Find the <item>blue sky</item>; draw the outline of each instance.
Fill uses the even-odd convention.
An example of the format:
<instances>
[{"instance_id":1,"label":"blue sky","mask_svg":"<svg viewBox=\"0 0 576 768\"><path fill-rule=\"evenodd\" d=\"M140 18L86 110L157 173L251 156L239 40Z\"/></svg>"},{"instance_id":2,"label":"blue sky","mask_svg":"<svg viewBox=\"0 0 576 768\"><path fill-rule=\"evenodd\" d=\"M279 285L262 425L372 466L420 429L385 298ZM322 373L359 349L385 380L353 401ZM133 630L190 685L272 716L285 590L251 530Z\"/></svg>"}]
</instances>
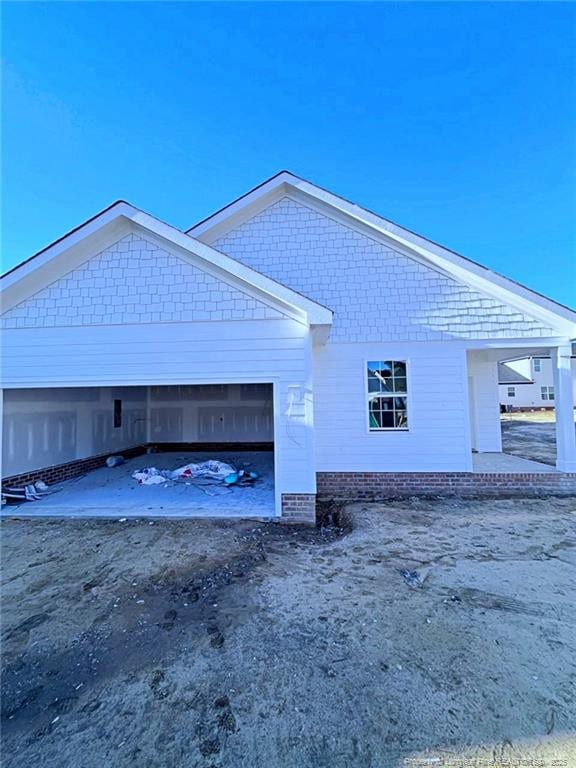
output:
<instances>
[{"instance_id":1,"label":"blue sky","mask_svg":"<svg viewBox=\"0 0 576 768\"><path fill-rule=\"evenodd\" d=\"M184 229L284 167L562 302L576 305L576 67L576 6L563 3L161 3L4 3L3 8L3 270L17 263L120 197Z\"/></svg>"}]
</instances>

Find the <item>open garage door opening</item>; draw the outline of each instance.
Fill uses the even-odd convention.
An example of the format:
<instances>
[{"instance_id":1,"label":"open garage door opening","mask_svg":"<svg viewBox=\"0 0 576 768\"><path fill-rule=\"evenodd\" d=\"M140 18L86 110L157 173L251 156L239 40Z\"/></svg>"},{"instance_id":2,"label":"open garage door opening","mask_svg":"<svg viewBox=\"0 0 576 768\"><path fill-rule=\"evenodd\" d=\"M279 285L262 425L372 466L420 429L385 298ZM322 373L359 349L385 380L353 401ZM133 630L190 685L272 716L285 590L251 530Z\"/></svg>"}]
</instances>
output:
<instances>
[{"instance_id":1,"label":"open garage door opening","mask_svg":"<svg viewBox=\"0 0 576 768\"><path fill-rule=\"evenodd\" d=\"M279 514L275 491L274 396L272 383L219 383L200 385L176 385L120 387L90 387L4 390L3 470L5 488L22 488L38 482L47 484L50 492L34 502L21 502L21 512L37 515L253 517L272 517ZM111 467L105 462L114 456L122 456L123 462ZM142 482L142 476L157 480Z\"/></svg>"}]
</instances>

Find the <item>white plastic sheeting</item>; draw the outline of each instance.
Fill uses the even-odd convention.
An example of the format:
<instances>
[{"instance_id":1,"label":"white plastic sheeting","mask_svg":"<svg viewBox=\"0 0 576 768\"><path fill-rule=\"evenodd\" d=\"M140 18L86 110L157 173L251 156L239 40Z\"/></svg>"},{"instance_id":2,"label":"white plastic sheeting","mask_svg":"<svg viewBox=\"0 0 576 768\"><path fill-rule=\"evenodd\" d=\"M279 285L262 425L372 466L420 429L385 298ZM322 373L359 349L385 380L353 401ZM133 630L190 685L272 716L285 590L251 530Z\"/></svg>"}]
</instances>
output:
<instances>
[{"instance_id":1,"label":"white plastic sheeting","mask_svg":"<svg viewBox=\"0 0 576 768\"><path fill-rule=\"evenodd\" d=\"M236 469L229 464L215 460L210 460L202 462L187 464L174 470L160 470L154 467L147 468L135 471L131 476L143 485L155 485L171 481L194 480L207 480L216 483L222 482L228 477L236 473Z\"/></svg>"}]
</instances>

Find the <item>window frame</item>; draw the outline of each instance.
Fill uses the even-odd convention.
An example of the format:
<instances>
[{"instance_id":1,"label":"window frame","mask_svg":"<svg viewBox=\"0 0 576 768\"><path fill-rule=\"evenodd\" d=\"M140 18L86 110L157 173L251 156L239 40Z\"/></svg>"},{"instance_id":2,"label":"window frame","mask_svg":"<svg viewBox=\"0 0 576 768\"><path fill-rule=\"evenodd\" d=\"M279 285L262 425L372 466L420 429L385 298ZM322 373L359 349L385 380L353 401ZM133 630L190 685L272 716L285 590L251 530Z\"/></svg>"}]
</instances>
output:
<instances>
[{"instance_id":1,"label":"window frame","mask_svg":"<svg viewBox=\"0 0 576 768\"><path fill-rule=\"evenodd\" d=\"M542 370L542 362L541 358L533 358L533 368L535 373L540 373Z\"/></svg>"},{"instance_id":2,"label":"window frame","mask_svg":"<svg viewBox=\"0 0 576 768\"><path fill-rule=\"evenodd\" d=\"M413 430L410 404L411 396L411 362L409 356L397 357L387 357L380 355L375 355L364 359L364 373L363 377L364 397L365 427L367 434L371 435L388 432L395 433L407 433ZM372 428L370 425L370 417L369 400L368 367L369 363L386 361L387 359L392 362L404 363L406 367L406 393L404 396L406 399L406 412L408 420L408 425L404 427L384 427ZM392 397L397 396L403 396L390 393Z\"/></svg>"},{"instance_id":3,"label":"window frame","mask_svg":"<svg viewBox=\"0 0 576 768\"><path fill-rule=\"evenodd\" d=\"M541 385L540 390L541 396L541 400L545 402L555 402L555 391L553 385Z\"/></svg>"},{"instance_id":4,"label":"window frame","mask_svg":"<svg viewBox=\"0 0 576 768\"><path fill-rule=\"evenodd\" d=\"M507 396L510 398L515 398L516 394L516 390L515 386L509 385L507 387Z\"/></svg>"}]
</instances>

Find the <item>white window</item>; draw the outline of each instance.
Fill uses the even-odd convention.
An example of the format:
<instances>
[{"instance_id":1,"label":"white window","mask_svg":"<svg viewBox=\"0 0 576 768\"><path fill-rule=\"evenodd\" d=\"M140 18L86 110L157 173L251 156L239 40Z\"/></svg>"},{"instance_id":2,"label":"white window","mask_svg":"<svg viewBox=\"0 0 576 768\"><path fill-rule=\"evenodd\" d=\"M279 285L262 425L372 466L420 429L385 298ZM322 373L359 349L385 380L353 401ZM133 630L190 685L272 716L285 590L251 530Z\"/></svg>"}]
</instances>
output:
<instances>
[{"instance_id":1,"label":"white window","mask_svg":"<svg viewBox=\"0 0 576 768\"><path fill-rule=\"evenodd\" d=\"M537 358L534 358L533 360L534 372L541 372L541 359Z\"/></svg>"},{"instance_id":2,"label":"white window","mask_svg":"<svg viewBox=\"0 0 576 768\"><path fill-rule=\"evenodd\" d=\"M541 386L541 400L555 400L554 391L554 386Z\"/></svg>"},{"instance_id":3,"label":"white window","mask_svg":"<svg viewBox=\"0 0 576 768\"><path fill-rule=\"evenodd\" d=\"M515 397L516 392L515 391L515 387L511 386L510 385L507 389L507 395L512 398Z\"/></svg>"},{"instance_id":4,"label":"white window","mask_svg":"<svg viewBox=\"0 0 576 768\"><path fill-rule=\"evenodd\" d=\"M367 386L369 431L396 430L408 430L407 399L407 367L405 361L385 360L387 361L371 361L367 363Z\"/></svg>"}]
</instances>

